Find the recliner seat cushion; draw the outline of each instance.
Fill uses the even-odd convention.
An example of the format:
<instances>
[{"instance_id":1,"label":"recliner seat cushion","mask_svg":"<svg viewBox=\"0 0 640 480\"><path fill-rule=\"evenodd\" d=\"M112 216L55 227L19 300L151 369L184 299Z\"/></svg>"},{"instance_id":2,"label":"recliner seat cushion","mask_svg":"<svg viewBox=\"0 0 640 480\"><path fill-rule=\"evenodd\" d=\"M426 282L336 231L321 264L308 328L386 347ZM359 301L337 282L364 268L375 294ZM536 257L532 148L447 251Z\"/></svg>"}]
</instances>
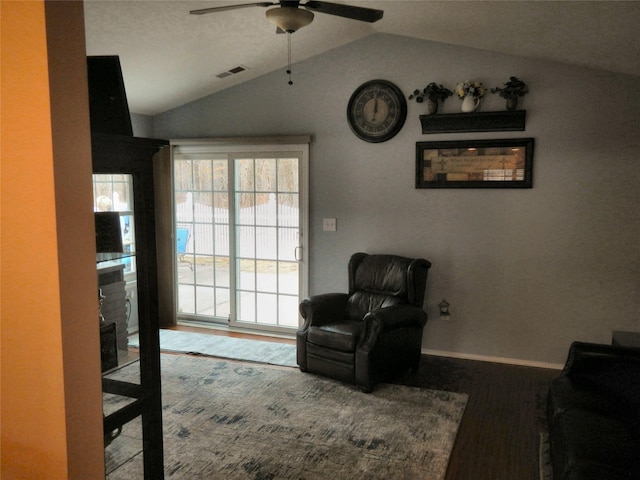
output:
<instances>
[{"instance_id":1,"label":"recliner seat cushion","mask_svg":"<svg viewBox=\"0 0 640 480\"><path fill-rule=\"evenodd\" d=\"M335 323L325 324L321 326L313 326L309 327L307 335L307 341L313 344L338 350L345 352L354 352L358 343L362 329L362 322L356 321L348 321L346 320L339 323Z\"/></svg>"}]
</instances>

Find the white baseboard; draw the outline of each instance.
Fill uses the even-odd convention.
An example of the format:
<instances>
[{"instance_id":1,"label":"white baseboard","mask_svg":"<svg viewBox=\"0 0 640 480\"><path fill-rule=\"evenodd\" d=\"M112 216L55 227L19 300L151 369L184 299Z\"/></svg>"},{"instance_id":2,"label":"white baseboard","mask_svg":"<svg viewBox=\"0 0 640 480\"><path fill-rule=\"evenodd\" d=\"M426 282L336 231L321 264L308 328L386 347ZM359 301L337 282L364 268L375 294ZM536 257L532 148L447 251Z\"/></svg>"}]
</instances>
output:
<instances>
[{"instance_id":1,"label":"white baseboard","mask_svg":"<svg viewBox=\"0 0 640 480\"><path fill-rule=\"evenodd\" d=\"M442 351L427 349L422 349L422 354L471 360L515 365L548 369L561 370L565 365L552 363L531 361L526 360L501 357L495 357L472 354L467 354L463 353Z\"/></svg>"},{"instance_id":2,"label":"white baseboard","mask_svg":"<svg viewBox=\"0 0 640 480\"><path fill-rule=\"evenodd\" d=\"M472 354L434 350L428 349L421 349L422 354L470 360L523 366L558 370L562 370L565 365L551 363L531 361L501 357L494 357ZM269 336L277 338L295 338L295 335L267 331L235 328L222 324L217 325L215 324L190 320L179 320L178 325L197 327L205 329L221 330L229 332L239 332L264 336Z\"/></svg>"}]
</instances>

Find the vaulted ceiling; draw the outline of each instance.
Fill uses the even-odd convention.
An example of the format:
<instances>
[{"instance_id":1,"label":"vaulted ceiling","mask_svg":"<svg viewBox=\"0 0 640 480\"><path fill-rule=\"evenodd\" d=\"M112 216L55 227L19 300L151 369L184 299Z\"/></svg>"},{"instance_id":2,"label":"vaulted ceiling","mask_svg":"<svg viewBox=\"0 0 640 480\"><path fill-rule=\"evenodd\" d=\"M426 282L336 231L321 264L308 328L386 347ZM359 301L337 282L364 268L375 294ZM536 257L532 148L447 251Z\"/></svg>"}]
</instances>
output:
<instances>
[{"instance_id":1,"label":"vaulted ceiling","mask_svg":"<svg viewBox=\"0 0 640 480\"><path fill-rule=\"evenodd\" d=\"M292 35L292 58L294 63L376 33L386 33L578 65L615 72L640 76L640 1L480 1L383 0L355 1L333 1L384 10L384 17L376 23L368 23L317 13L311 24ZM279 69L285 69L287 61L287 35L276 35L274 26L266 20L264 7L254 7L197 16L189 14L189 10L252 2L248 0L173 1L169 0L85 0L87 55L120 55L131 112L153 115ZM240 73L221 78L217 76L239 66L247 68Z\"/></svg>"}]
</instances>

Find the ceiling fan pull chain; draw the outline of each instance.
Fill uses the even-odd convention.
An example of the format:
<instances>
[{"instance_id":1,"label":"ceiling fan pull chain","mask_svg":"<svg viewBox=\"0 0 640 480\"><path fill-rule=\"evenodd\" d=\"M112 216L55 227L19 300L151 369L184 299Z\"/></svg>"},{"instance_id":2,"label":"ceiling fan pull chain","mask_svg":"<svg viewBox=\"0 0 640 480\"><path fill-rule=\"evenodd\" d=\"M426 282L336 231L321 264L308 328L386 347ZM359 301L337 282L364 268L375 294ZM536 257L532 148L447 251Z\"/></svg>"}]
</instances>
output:
<instances>
[{"instance_id":1,"label":"ceiling fan pull chain","mask_svg":"<svg viewBox=\"0 0 640 480\"><path fill-rule=\"evenodd\" d=\"M291 38L292 34L291 32L287 32L288 48L288 65L287 74L289 75L289 79L288 84L293 86L293 82L291 78L292 71L291 70Z\"/></svg>"}]
</instances>

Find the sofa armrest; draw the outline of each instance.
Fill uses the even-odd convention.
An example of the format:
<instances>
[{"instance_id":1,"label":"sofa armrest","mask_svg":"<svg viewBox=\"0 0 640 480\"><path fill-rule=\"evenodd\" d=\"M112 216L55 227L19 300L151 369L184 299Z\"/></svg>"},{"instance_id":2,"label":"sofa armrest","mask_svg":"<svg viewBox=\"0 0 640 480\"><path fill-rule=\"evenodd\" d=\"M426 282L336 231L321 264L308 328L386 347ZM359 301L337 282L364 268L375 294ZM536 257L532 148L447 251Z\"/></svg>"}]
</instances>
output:
<instances>
[{"instance_id":1,"label":"sofa armrest","mask_svg":"<svg viewBox=\"0 0 640 480\"><path fill-rule=\"evenodd\" d=\"M610 365L628 362L635 362L640 361L640 348L615 346L611 345L581 342L573 342L570 347L567 360L562 373L564 375L574 376L584 374L592 374L595 368L600 368ZM640 375L640 369L637 374Z\"/></svg>"},{"instance_id":2,"label":"sofa armrest","mask_svg":"<svg viewBox=\"0 0 640 480\"><path fill-rule=\"evenodd\" d=\"M602 391L624 402L640 406L640 348L625 347L581 342L574 342L570 348L567 360L561 375L568 377L571 381L593 389Z\"/></svg>"}]
</instances>

